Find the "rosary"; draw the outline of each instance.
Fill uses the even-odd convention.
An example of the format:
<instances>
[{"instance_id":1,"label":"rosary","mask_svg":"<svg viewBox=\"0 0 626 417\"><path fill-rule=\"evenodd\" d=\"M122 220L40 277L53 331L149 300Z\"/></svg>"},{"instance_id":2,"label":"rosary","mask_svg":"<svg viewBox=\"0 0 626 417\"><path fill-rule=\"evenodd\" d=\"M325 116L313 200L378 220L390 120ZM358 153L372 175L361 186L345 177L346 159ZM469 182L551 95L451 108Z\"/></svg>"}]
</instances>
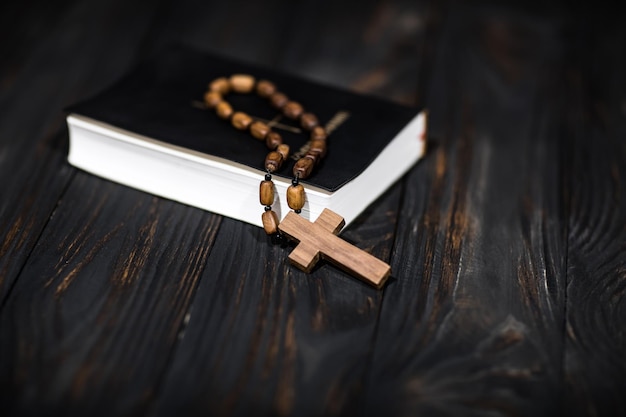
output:
<instances>
[{"instance_id":1,"label":"rosary","mask_svg":"<svg viewBox=\"0 0 626 417\"><path fill-rule=\"evenodd\" d=\"M299 181L308 178L319 163L326 156L328 137L327 131L320 124L316 115L306 111L300 103L291 100L284 94L278 91L272 82L265 80L256 80L253 76L245 74L233 74L229 78L221 77L213 80L204 96L204 102L209 109L213 109L219 118L230 122L235 129L247 131L257 140L264 141L269 151L264 162L266 174L259 187L259 200L264 209L262 216L263 227L267 235L283 235L299 243L289 256L289 260L296 266L306 272L310 272L318 260L322 257L354 276L378 288L382 287L390 274L390 266L382 261L336 236L345 224L344 218L328 209L324 209L316 221L312 223L299 216L306 200L304 187ZM298 159L294 165L292 185L287 188L287 205L292 209L281 222L276 212L271 209L276 195L272 174L278 171L289 156L290 146L285 144L280 134L272 130L269 124L254 119L246 113L234 110L224 97L231 92L246 94L254 92L261 97L268 99L271 106L282 112L285 117L299 122L300 126L311 134L306 154Z\"/></svg>"}]
</instances>

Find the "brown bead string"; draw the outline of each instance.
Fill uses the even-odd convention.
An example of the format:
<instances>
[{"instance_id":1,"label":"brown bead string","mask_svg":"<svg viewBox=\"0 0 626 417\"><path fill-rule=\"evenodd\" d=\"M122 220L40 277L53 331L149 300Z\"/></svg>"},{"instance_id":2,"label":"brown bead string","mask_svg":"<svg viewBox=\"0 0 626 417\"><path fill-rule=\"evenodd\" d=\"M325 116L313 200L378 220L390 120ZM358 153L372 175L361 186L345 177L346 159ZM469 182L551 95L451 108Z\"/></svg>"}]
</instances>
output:
<instances>
[{"instance_id":1,"label":"brown bead string","mask_svg":"<svg viewBox=\"0 0 626 417\"><path fill-rule=\"evenodd\" d=\"M224 97L231 92L246 94L254 92L261 97L268 99L271 106L282 111L283 115L299 122L303 129L310 131L309 149L306 154L297 160L293 168L294 179L291 186L287 190L287 201L290 208L299 214L304 206L305 200L305 190L298 180L308 178L317 164L325 157L327 148L327 133L324 127L320 126L318 118L312 113L306 111L300 103L291 100L283 93L279 92L272 82L265 80L256 81L253 76L245 74L234 74L228 78L222 77L217 78L210 83L204 96L204 100L207 107L215 110L217 116L225 120L229 120L234 127L239 130L248 130L255 139L264 141L270 151L265 158L264 166L267 173L264 180L260 184L259 196L260 202L265 208L262 218L264 230L269 235L277 235L279 221L278 216L272 209L275 189L271 174L279 170L289 155L289 146L283 143L282 135L272 130L271 126L261 121L256 121L246 113L235 111Z\"/></svg>"}]
</instances>

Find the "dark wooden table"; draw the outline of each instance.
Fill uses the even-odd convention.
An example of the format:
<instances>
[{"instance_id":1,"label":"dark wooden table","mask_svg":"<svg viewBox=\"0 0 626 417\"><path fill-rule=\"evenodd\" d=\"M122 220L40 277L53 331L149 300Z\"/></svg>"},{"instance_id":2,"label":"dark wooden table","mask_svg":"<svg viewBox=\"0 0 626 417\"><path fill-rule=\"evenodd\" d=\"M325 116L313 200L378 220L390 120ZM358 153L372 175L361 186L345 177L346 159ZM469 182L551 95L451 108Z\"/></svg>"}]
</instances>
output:
<instances>
[{"instance_id":1,"label":"dark wooden table","mask_svg":"<svg viewBox=\"0 0 626 417\"><path fill-rule=\"evenodd\" d=\"M467 2L430 3L425 1L302 2L69 0L57 2L2 2L0 18L0 415L143 415L425 415L569 415L626 416L626 25L618 14L551 6L540 9ZM429 106L432 115L429 155L352 224L343 236L391 263L394 275L382 292L371 288L326 265L307 275L287 266L285 248L269 245L261 229L120 186L73 169L66 162L68 137L62 108L102 90L142 59L175 41L399 102Z\"/></svg>"}]
</instances>

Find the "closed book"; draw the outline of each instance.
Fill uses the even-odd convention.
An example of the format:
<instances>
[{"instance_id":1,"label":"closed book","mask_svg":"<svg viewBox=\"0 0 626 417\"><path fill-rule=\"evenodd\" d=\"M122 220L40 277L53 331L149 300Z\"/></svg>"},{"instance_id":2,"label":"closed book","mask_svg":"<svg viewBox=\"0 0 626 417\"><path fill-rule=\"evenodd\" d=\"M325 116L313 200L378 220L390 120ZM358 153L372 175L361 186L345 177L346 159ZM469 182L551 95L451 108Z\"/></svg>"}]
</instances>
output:
<instances>
[{"instance_id":1,"label":"closed book","mask_svg":"<svg viewBox=\"0 0 626 417\"><path fill-rule=\"evenodd\" d=\"M203 107L203 96L212 79L233 74L250 74L258 80L271 80L279 90L317 116L321 125L331 124L334 129L329 133L327 155L308 178L301 181L306 190L306 201L301 215L314 221L325 207L341 214L348 224L397 180L423 155L425 148L426 115L421 109L404 106L377 98L318 83L255 65L204 53L184 47L173 47L140 64L127 76L100 94L70 107L67 114L70 142L68 160L72 165L95 175L159 196L260 226L263 209L259 202L259 185L265 174L264 163L268 150L264 141L256 139L248 132L235 129L229 121L220 119L214 111ZM272 206L281 219L288 213L286 191L293 178L292 169L296 159L306 150L309 134L268 104L267 100L256 95L231 93L226 98L235 110L244 112L256 119L278 123L272 127L290 147L292 155L273 176L276 189L276 201Z\"/></svg>"}]
</instances>

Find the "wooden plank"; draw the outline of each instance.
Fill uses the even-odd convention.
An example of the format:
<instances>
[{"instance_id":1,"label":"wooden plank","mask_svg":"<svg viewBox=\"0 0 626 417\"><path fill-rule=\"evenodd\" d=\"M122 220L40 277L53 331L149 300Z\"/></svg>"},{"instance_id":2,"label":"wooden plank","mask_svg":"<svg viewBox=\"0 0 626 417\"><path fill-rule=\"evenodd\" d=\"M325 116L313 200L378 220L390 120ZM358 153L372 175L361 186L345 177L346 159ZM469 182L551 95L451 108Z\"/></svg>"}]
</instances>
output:
<instances>
[{"instance_id":1,"label":"wooden plank","mask_svg":"<svg viewBox=\"0 0 626 417\"><path fill-rule=\"evenodd\" d=\"M576 40L572 45L572 58L569 69L566 129L568 164L566 175L569 198L567 269L568 273L566 331L564 358L565 387L564 402L565 414L573 416L604 415L626 415L626 401L624 394L626 383L626 334L623 329L626 318L626 155L626 120L624 116L626 99L626 83L624 79L626 68L626 32L621 21L601 14L595 19L579 24Z\"/></svg>"},{"instance_id":2,"label":"wooden plank","mask_svg":"<svg viewBox=\"0 0 626 417\"><path fill-rule=\"evenodd\" d=\"M12 85L14 78L18 76L25 63L31 58L30 54L36 46L41 43L42 39L52 32L60 19L77 2L74 0L59 0L53 5L45 1L35 2L3 2L0 6L0 46L0 55L3 59L0 69L0 96L4 94Z\"/></svg>"},{"instance_id":3,"label":"wooden plank","mask_svg":"<svg viewBox=\"0 0 626 417\"><path fill-rule=\"evenodd\" d=\"M25 266L0 316L0 378L3 388L0 395L4 411L18 415L109 415L145 413L155 396L158 381L168 361L171 348L175 344L219 225L221 217L167 201L96 178L81 172L73 180Z\"/></svg>"},{"instance_id":4,"label":"wooden plank","mask_svg":"<svg viewBox=\"0 0 626 417\"><path fill-rule=\"evenodd\" d=\"M67 186L73 172L65 163L67 133L53 134L64 122L60 108L99 89L118 77L139 57L146 30L154 23L158 4L109 2L83 4L70 8L48 36L44 36L9 88L2 102L11 104L6 124L2 125L2 178L10 174L15 181L3 182L2 219L5 232L2 256L3 277L17 278L0 315L0 383L3 414L53 414L74 415L141 412L149 404L187 311L197 280L219 224L219 218L181 205L157 200L81 173Z\"/></svg>"},{"instance_id":5,"label":"wooden plank","mask_svg":"<svg viewBox=\"0 0 626 417\"><path fill-rule=\"evenodd\" d=\"M261 2L229 1L208 3L193 1L183 1L172 3L167 11L167 18L161 27L155 29L150 37L150 41L145 47L152 52L157 52L164 46L174 43L181 43L206 51L270 67L276 64L276 59L282 52L282 46L289 42L292 35L290 31L296 14L295 6L285 0L268 0ZM295 27L294 32L298 33L299 29Z\"/></svg>"},{"instance_id":6,"label":"wooden plank","mask_svg":"<svg viewBox=\"0 0 626 417\"><path fill-rule=\"evenodd\" d=\"M365 1L356 5L349 2L335 2L322 5L313 1L302 2L297 6L296 15L305 17L292 23L298 38L284 45L278 64L287 71L358 92L377 95L403 104L412 105L420 104L416 93L421 91L428 77L429 59L434 47L432 40L435 36L444 7L440 2L397 0L388 2Z\"/></svg>"},{"instance_id":7,"label":"wooden plank","mask_svg":"<svg viewBox=\"0 0 626 417\"><path fill-rule=\"evenodd\" d=\"M392 270L401 271L385 291L374 349L374 356L360 412L366 415L559 415L565 293L565 263L566 243L561 182L560 101L563 58L565 48L558 21L502 12L496 9L459 7L451 11L438 55L429 104L432 128L438 140L428 157L408 178L392 256Z\"/></svg>"},{"instance_id":8,"label":"wooden plank","mask_svg":"<svg viewBox=\"0 0 626 417\"><path fill-rule=\"evenodd\" d=\"M65 162L67 151L67 133L58 134L65 124L63 108L75 101L95 93L123 74L135 60L137 50L158 9L153 3L135 2L130 6L124 2L102 2L69 4L60 18L56 11L49 17L57 20L35 27L37 41L27 37L25 46L16 35L8 38L16 49L27 48L24 55L18 55L12 64L18 66L3 73L3 81L8 83L0 97L3 122L0 126L0 227L0 306L8 293L74 171ZM35 22L42 18L45 9L34 9ZM16 24L30 24L28 18L17 19ZM13 30L19 35L25 28L17 26ZM129 16L142 16L131 21Z\"/></svg>"},{"instance_id":9,"label":"wooden plank","mask_svg":"<svg viewBox=\"0 0 626 417\"><path fill-rule=\"evenodd\" d=\"M367 371L381 294L328 265L321 266L308 276L289 266L287 258L290 249L268 245L264 232L225 218L199 288L184 339L177 348L155 410L156 415L190 414L245 415L313 415L351 413L354 409L354 399L361 394L363 378ZM408 39L419 39L424 27L411 23L423 17L423 5L412 2L392 2L381 5L373 2L360 2L358 13L341 3L319 7L316 1L290 5L287 35L272 47L282 52L275 67L333 84L397 98L396 91L401 90L404 101L415 100L417 77L415 72L400 77L388 76L386 69L394 61L403 68L416 68L421 55ZM401 185L395 185L341 236L385 261L389 259L396 225L396 215L402 195ZM373 73L379 74L375 83L354 84L353 80L366 79ZM410 25L398 30L398 22L408 17ZM398 52L396 44L412 45Z\"/></svg>"},{"instance_id":10,"label":"wooden plank","mask_svg":"<svg viewBox=\"0 0 626 417\"><path fill-rule=\"evenodd\" d=\"M325 410L346 407L353 391L358 389L368 351L368 339L371 335L377 312L377 290L360 283L331 267L323 266L311 274L306 274L290 266L286 259L289 249L269 244L263 231L225 218L210 256L190 314L190 320L183 340L177 348L157 405L157 415L214 413L242 415L291 414L319 414ZM375 210L369 212L373 221L379 221L386 214ZM397 202L399 195L397 191L388 196ZM374 252L381 256L381 248L373 244ZM251 238L242 238L247 233Z\"/></svg>"}]
</instances>

